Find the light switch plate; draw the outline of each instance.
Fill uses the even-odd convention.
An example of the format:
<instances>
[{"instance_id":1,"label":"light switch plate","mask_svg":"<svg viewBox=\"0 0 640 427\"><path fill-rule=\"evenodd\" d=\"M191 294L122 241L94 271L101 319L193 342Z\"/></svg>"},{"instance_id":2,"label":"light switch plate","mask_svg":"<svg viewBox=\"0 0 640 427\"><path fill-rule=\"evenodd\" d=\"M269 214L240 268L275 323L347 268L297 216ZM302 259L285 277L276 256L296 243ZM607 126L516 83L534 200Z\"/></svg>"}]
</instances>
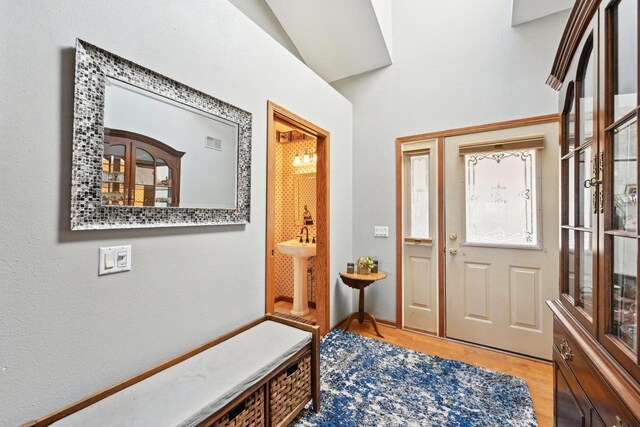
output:
<instances>
[{"instance_id":1,"label":"light switch plate","mask_svg":"<svg viewBox=\"0 0 640 427\"><path fill-rule=\"evenodd\" d=\"M374 229L374 237L388 237L389 235L389 230L388 226L375 226Z\"/></svg>"},{"instance_id":2,"label":"light switch plate","mask_svg":"<svg viewBox=\"0 0 640 427\"><path fill-rule=\"evenodd\" d=\"M99 251L99 276L109 274L117 273L131 270L131 245L125 245L127 246L105 247L101 247Z\"/></svg>"}]
</instances>

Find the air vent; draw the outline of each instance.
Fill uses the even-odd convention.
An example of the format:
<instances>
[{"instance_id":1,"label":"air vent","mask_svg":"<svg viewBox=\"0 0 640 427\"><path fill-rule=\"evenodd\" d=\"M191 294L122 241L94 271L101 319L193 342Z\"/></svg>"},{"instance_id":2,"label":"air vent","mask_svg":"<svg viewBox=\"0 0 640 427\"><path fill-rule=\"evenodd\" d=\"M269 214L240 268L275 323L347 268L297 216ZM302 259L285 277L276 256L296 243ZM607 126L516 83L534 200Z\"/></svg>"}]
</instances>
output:
<instances>
[{"instance_id":1,"label":"air vent","mask_svg":"<svg viewBox=\"0 0 640 427\"><path fill-rule=\"evenodd\" d=\"M218 138L208 137L206 139L206 148L222 151L222 140Z\"/></svg>"}]
</instances>

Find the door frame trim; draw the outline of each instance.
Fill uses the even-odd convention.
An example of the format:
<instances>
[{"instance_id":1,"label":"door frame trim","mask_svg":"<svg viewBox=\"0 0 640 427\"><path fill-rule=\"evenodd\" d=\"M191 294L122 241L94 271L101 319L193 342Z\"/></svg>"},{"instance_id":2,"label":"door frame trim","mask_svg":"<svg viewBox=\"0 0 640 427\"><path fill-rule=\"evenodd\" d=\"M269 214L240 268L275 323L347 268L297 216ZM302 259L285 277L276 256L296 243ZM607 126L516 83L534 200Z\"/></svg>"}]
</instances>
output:
<instances>
[{"instance_id":1,"label":"door frame trim","mask_svg":"<svg viewBox=\"0 0 640 427\"><path fill-rule=\"evenodd\" d=\"M444 144L446 138L454 136L493 131L523 126L556 122L560 123L560 117L558 113L498 122L406 136L395 138L396 187L396 327L402 330L403 326L403 235L403 199L402 176L402 148L405 143L437 139L438 160L437 158L438 190L437 199L438 211L438 337L446 337L445 317L446 312L445 277L445 223L444 188Z\"/></svg>"},{"instance_id":2,"label":"door frame trim","mask_svg":"<svg viewBox=\"0 0 640 427\"><path fill-rule=\"evenodd\" d=\"M330 288L329 284L330 266L330 133L322 128L269 100L267 104L267 169L266 202L265 277L265 313L273 313L275 304L274 273L274 263L271 255L275 248L275 168L276 120L282 121L317 137L316 150L317 155L316 174L317 223L316 228L317 243L316 250L316 321L322 335L329 333L330 313Z\"/></svg>"}]
</instances>

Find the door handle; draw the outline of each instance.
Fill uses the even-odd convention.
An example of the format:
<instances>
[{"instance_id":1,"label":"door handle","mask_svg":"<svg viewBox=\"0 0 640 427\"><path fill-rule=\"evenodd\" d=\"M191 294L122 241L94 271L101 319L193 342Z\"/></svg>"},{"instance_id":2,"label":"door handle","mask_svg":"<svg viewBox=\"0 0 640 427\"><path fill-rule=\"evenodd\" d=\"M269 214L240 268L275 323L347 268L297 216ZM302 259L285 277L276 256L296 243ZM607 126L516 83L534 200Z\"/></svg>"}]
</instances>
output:
<instances>
[{"instance_id":1,"label":"door handle","mask_svg":"<svg viewBox=\"0 0 640 427\"><path fill-rule=\"evenodd\" d=\"M449 236L449 239L453 241L457 240L457 234L453 233L452 232Z\"/></svg>"},{"instance_id":2,"label":"door handle","mask_svg":"<svg viewBox=\"0 0 640 427\"><path fill-rule=\"evenodd\" d=\"M450 247L449 252L452 255L456 255L458 252L459 251L455 248L451 248Z\"/></svg>"},{"instance_id":3,"label":"door handle","mask_svg":"<svg viewBox=\"0 0 640 427\"><path fill-rule=\"evenodd\" d=\"M593 178L587 179L585 180L583 184L584 188L586 188L586 189L594 187L603 183L603 180L596 177L591 177Z\"/></svg>"}]
</instances>

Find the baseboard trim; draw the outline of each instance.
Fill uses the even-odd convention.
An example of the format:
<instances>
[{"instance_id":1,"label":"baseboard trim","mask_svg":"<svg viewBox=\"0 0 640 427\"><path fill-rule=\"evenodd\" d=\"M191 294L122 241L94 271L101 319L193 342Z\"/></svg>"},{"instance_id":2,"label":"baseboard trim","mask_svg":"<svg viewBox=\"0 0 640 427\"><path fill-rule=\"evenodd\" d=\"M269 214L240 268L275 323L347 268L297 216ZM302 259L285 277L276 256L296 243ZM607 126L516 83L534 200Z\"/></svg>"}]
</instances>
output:
<instances>
[{"instance_id":1,"label":"baseboard trim","mask_svg":"<svg viewBox=\"0 0 640 427\"><path fill-rule=\"evenodd\" d=\"M391 321L386 319L382 319L376 318L376 322L390 328L397 329L396 323L395 321Z\"/></svg>"},{"instance_id":2,"label":"baseboard trim","mask_svg":"<svg viewBox=\"0 0 640 427\"><path fill-rule=\"evenodd\" d=\"M350 314L347 315L347 316L335 324L331 329L332 330L337 329L343 326L344 324L347 320Z\"/></svg>"},{"instance_id":3,"label":"baseboard trim","mask_svg":"<svg viewBox=\"0 0 640 427\"><path fill-rule=\"evenodd\" d=\"M392 321L384 319L380 319L376 318L376 322L386 327L397 329L395 321ZM351 313L349 313L346 317L341 320L332 327L331 330L336 329L342 327L347 320Z\"/></svg>"}]
</instances>

